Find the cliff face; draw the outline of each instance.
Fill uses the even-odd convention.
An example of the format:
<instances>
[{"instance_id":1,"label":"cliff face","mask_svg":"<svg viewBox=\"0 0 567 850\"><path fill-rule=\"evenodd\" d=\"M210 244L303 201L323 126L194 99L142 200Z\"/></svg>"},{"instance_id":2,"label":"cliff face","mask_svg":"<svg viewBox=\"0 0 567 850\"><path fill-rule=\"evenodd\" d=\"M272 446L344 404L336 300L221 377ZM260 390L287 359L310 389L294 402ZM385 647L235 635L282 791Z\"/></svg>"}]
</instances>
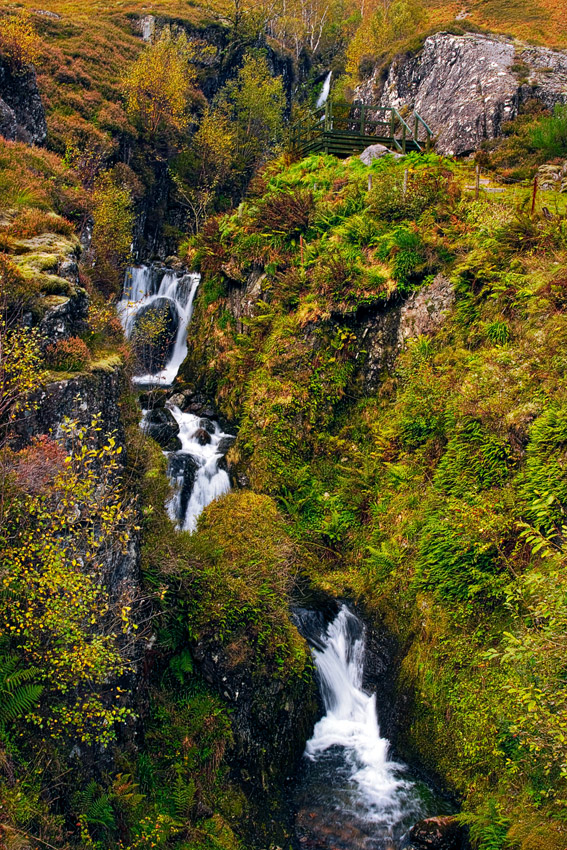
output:
<instances>
[{"instance_id":1,"label":"cliff face","mask_svg":"<svg viewBox=\"0 0 567 850\"><path fill-rule=\"evenodd\" d=\"M11 141L17 140L40 145L46 141L47 129L45 114L37 84L35 71L31 68L16 72L0 59L0 135Z\"/></svg>"},{"instance_id":2,"label":"cliff face","mask_svg":"<svg viewBox=\"0 0 567 850\"><path fill-rule=\"evenodd\" d=\"M421 51L415 55L401 55L393 61L384 77L381 69L377 68L370 80L359 87L358 96L371 105L402 107L406 105L413 106L429 125L437 137L436 148L441 154L462 155L478 149L484 139L493 138L501 133L502 124L515 118L522 103L535 98L549 108L567 101L567 53L517 43L502 37L473 34L457 36L446 33L438 33L426 39Z\"/></svg>"}]
</instances>

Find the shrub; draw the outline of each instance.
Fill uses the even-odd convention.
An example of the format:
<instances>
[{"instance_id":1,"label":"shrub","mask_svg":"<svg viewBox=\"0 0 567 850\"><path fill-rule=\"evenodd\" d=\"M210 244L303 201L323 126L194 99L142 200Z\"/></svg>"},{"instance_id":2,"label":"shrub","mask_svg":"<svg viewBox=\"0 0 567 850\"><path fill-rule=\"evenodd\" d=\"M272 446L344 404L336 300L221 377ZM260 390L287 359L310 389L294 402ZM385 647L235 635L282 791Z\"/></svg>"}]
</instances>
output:
<instances>
[{"instance_id":1,"label":"shrub","mask_svg":"<svg viewBox=\"0 0 567 850\"><path fill-rule=\"evenodd\" d=\"M276 235L281 235L289 240L306 231L309 225L314 207L314 200L313 193L309 190L298 189L292 192L273 192L268 194L258 213L256 227L265 232Z\"/></svg>"},{"instance_id":2,"label":"shrub","mask_svg":"<svg viewBox=\"0 0 567 850\"><path fill-rule=\"evenodd\" d=\"M18 238L30 238L46 232L59 234L67 236L71 236L74 231L73 224L61 216L44 212L38 209L25 209L22 213L7 229L8 235Z\"/></svg>"},{"instance_id":3,"label":"shrub","mask_svg":"<svg viewBox=\"0 0 567 850\"><path fill-rule=\"evenodd\" d=\"M443 198L448 197L448 190L447 181L442 175L423 171L410 172L408 176L406 190L404 194L404 174L402 170L385 171L373 177L373 189L368 193L368 201L369 209L376 217L390 221L399 221L405 219L416 219L428 208L439 203Z\"/></svg>"},{"instance_id":4,"label":"shrub","mask_svg":"<svg viewBox=\"0 0 567 850\"><path fill-rule=\"evenodd\" d=\"M548 159L567 155L567 106L557 105L554 110L553 115L541 118L530 130L529 137L532 147L539 151Z\"/></svg>"},{"instance_id":5,"label":"shrub","mask_svg":"<svg viewBox=\"0 0 567 850\"><path fill-rule=\"evenodd\" d=\"M90 363L91 359L91 355L89 350L85 343L79 337L72 337L68 339L59 341L52 345L48 346L46 353L46 361L51 368L56 371L69 371L67 372L79 371L87 367Z\"/></svg>"},{"instance_id":6,"label":"shrub","mask_svg":"<svg viewBox=\"0 0 567 850\"><path fill-rule=\"evenodd\" d=\"M28 65L36 63L39 57L40 49L40 40L35 32L29 13L21 10L19 13L6 16L2 19L0 29L0 51L10 64L17 69L21 69Z\"/></svg>"},{"instance_id":7,"label":"shrub","mask_svg":"<svg viewBox=\"0 0 567 850\"><path fill-rule=\"evenodd\" d=\"M130 250L132 239L134 216L132 208L132 196L129 189L116 184L108 172L96 179L93 196L94 206L93 212L94 224L92 246L95 256L95 263L93 274L95 281L103 290L115 293L120 290L124 269Z\"/></svg>"},{"instance_id":8,"label":"shrub","mask_svg":"<svg viewBox=\"0 0 567 850\"><path fill-rule=\"evenodd\" d=\"M6 254L0 252L0 310L6 313L11 318L29 308L39 290L39 284L32 280L27 280L16 265L10 259Z\"/></svg>"}]
</instances>

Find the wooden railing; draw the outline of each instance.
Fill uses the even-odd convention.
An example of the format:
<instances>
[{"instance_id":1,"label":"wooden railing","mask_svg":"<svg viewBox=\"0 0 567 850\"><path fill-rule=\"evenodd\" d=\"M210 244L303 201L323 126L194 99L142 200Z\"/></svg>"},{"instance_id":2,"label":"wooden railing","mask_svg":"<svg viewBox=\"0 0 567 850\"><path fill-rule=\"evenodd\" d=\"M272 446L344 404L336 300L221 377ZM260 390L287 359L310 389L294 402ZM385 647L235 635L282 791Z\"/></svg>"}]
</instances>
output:
<instances>
[{"instance_id":1,"label":"wooden railing","mask_svg":"<svg viewBox=\"0 0 567 850\"><path fill-rule=\"evenodd\" d=\"M292 129L292 146L304 155L314 152L322 152L333 153L339 156L347 156L373 143L379 142L399 152L430 150L433 134L427 124L416 111L407 123L395 107L377 107L358 102L351 104L332 104L329 100L324 106L312 112L306 121L296 123Z\"/></svg>"}]
</instances>

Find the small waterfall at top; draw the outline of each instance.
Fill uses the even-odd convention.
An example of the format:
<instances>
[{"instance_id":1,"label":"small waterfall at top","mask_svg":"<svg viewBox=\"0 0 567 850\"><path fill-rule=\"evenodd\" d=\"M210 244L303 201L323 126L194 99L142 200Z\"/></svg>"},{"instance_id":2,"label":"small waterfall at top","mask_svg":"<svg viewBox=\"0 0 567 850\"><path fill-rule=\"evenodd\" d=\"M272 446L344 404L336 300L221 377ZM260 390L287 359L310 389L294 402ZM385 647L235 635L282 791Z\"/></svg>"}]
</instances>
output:
<instances>
[{"instance_id":1,"label":"small waterfall at top","mask_svg":"<svg viewBox=\"0 0 567 850\"><path fill-rule=\"evenodd\" d=\"M298 796L298 812L296 826L301 846L309 848L363 848L367 850L393 850L404 846L404 835L419 818L424 816L424 806L417 783L410 779L406 767L390 758L388 741L381 736L376 711L376 696L361 689L365 657L365 630L361 621L343 604L338 614L323 633L308 634L321 691L325 714L317 724L306 747Z\"/></svg>"},{"instance_id":2,"label":"small waterfall at top","mask_svg":"<svg viewBox=\"0 0 567 850\"><path fill-rule=\"evenodd\" d=\"M230 490L230 480L226 469L222 468L223 458L235 438L222 431L218 424L211 419L184 411L170 400L166 404L167 411L157 415L175 421L179 429L178 439L182 446L179 450L165 452L168 458L168 474L175 488L175 493L167 505L168 513L179 529L194 532L199 515L206 506ZM161 315L161 322L165 321L165 328L168 344L163 368L154 372L133 377L134 383L151 387L171 386L187 353L187 329L192 316L194 299L200 282L200 275L147 266L132 267L127 270L122 298L117 309L127 337L132 338L143 316ZM147 431L153 411L143 410L141 427Z\"/></svg>"},{"instance_id":3,"label":"small waterfall at top","mask_svg":"<svg viewBox=\"0 0 567 850\"><path fill-rule=\"evenodd\" d=\"M326 102L328 98L330 91L331 81L332 75L332 71L329 71L324 81L322 89L316 103L316 108L322 107Z\"/></svg>"}]
</instances>

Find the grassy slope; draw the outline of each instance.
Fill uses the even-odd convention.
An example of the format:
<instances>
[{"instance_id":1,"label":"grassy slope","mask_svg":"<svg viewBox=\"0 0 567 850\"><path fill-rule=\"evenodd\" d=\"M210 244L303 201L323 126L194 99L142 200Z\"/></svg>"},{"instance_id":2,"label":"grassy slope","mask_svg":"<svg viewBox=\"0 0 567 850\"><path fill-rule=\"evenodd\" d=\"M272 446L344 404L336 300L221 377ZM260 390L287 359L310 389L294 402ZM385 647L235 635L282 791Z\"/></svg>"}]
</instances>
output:
<instances>
[{"instance_id":1,"label":"grassy slope","mask_svg":"<svg viewBox=\"0 0 567 850\"><path fill-rule=\"evenodd\" d=\"M367 193L367 170L356 160L349 164L317 156L290 167L276 166L237 215L208 226L197 251L206 276L195 318L203 330L194 340L193 363L210 367L204 376L226 410L242 418L235 459L245 460L254 488L271 492L295 522L296 535L319 559L311 578L335 594L352 593L389 621L407 649L402 673L418 695L406 737L461 793L481 847L563 848L565 840L564 712L567 696L563 676L566 568L561 529L566 480L564 467L565 276L567 241L564 219L530 218L520 211L513 190L476 201L464 188L472 177L462 167L432 159L413 163L408 204L400 204L401 166L374 165L374 191ZM364 393L358 376L359 344L351 331L357 307L386 304L396 290L406 293L440 269L455 282L457 307L436 337L411 343L375 394ZM264 301L240 334L228 311L225 272L236 282L259 265L265 268ZM297 236L305 235L305 264L302 269ZM437 194L425 191L432 174L439 179ZM281 209L296 210L283 227ZM552 192L540 202L552 206Z\"/></svg>"},{"instance_id":2,"label":"grassy slope","mask_svg":"<svg viewBox=\"0 0 567 850\"><path fill-rule=\"evenodd\" d=\"M455 0L431 0L426 4L430 9L430 24L442 26L453 20L455 16L464 10L468 12L466 20L492 32L507 34L539 44L561 48L567 47L567 23L564 12L564 3L560 0L471 0L471 2L455 2Z\"/></svg>"}]
</instances>

